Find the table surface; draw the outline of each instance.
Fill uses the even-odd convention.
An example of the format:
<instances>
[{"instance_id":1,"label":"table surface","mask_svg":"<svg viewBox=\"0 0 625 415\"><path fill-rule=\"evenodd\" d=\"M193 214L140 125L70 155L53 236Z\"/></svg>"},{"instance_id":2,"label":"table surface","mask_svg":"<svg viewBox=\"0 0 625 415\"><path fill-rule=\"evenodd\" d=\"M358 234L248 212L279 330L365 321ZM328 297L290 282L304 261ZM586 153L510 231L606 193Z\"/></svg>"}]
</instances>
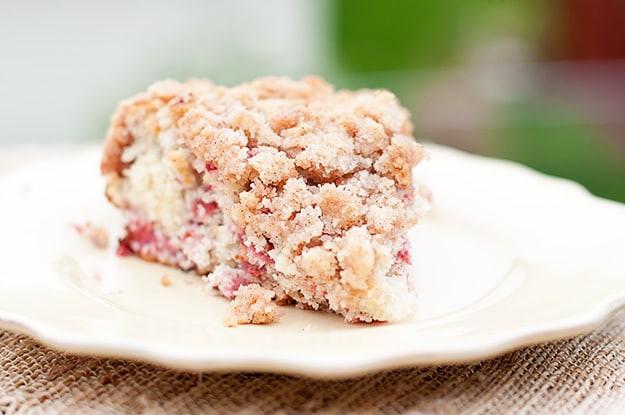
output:
<instances>
[{"instance_id":1,"label":"table surface","mask_svg":"<svg viewBox=\"0 0 625 415\"><path fill-rule=\"evenodd\" d=\"M614 414L625 413L625 310L617 313L591 334L511 352L500 357L475 364L398 370L343 380L315 380L284 375L237 373L186 373L128 361L74 356L54 351L23 335L0 331L0 413L232 413L302 413L319 411L327 413L488 413L545 413ZM73 149L0 148L0 175L27 162L35 162L54 153L66 153Z\"/></svg>"}]
</instances>

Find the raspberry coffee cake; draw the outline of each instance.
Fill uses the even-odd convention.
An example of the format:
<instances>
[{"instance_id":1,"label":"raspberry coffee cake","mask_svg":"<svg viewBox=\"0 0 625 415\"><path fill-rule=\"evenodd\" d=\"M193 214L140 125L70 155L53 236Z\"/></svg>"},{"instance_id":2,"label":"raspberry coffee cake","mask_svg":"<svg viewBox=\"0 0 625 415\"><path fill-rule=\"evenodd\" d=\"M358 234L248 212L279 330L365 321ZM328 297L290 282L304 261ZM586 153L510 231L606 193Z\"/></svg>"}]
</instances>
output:
<instances>
[{"instance_id":1,"label":"raspberry coffee cake","mask_svg":"<svg viewBox=\"0 0 625 415\"><path fill-rule=\"evenodd\" d=\"M405 234L419 219L427 204L413 183L412 168L423 159L422 147L414 140L409 115L392 93L382 90L338 91L319 78L310 77L297 81L284 78L264 78L228 89L200 79L182 83L169 80L154 83L147 91L122 102L113 116L105 145L101 168L107 180L106 197L126 215L125 235L119 242L118 255L131 255L196 272L224 296L232 299L242 286L253 285L264 299L268 290L278 303L294 302L304 308L332 310L351 322L392 321L412 316L417 303L408 272L411 251Z\"/></svg>"}]
</instances>

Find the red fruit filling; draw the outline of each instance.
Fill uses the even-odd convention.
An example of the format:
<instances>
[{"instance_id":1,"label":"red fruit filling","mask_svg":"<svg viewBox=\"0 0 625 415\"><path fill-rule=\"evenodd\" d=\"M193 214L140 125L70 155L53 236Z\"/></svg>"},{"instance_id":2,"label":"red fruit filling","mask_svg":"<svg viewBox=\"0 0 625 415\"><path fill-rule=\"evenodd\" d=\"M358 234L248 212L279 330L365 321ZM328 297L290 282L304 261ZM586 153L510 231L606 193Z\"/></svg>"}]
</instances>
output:
<instances>
[{"instance_id":1,"label":"red fruit filling","mask_svg":"<svg viewBox=\"0 0 625 415\"><path fill-rule=\"evenodd\" d=\"M263 264L273 264L274 260L269 256L268 251L274 248L272 244L268 243L268 249L265 251L258 251L252 246L245 246L247 253L248 257L258 260L254 262L260 262Z\"/></svg>"},{"instance_id":2,"label":"red fruit filling","mask_svg":"<svg viewBox=\"0 0 625 415\"><path fill-rule=\"evenodd\" d=\"M397 259L409 265L412 265L412 262L410 252L410 243L406 238L397 254Z\"/></svg>"},{"instance_id":3,"label":"red fruit filling","mask_svg":"<svg viewBox=\"0 0 625 415\"><path fill-rule=\"evenodd\" d=\"M117 248L116 253L119 256L128 256L132 254L133 252L129 245L129 241L128 241L127 237L124 238L119 240L119 243Z\"/></svg>"},{"instance_id":4,"label":"red fruit filling","mask_svg":"<svg viewBox=\"0 0 625 415\"><path fill-rule=\"evenodd\" d=\"M214 201L210 202L206 202L200 199L198 199L193 202L192 210L195 217L201 220L215 213L219 209L218 204Z\"/></svg>"},{"instance_id":5,"label":"red fruit filling","mask_svg":"<svg viewBox=\"0 0 625 415\"><path fill-rule=\"evenodd\" d=\"M262 272L261 267L252 264L246 261L243 261L240 265L241 270L247 274L249 276L255 278L261 278L262 274Z\"/></svg>"},{"instance_id":6,"label":"red fruit filling","mask_svg":"<svg viewBox=\"0 0 625 415\"><path fill-rule=\"evenodd\" d=\"M240 269L233 271L231 277L229 274L229 280L225 286L221 285L216 287L225 297L230 299L234 297L234 293L242 286L248 285L254 283L261 283L262 279L262 272L260 268L248 263L245 261L240 264Z\"/></svg>"},{"instance_id":7,"label":"red fruit filling","mask_svg":"<svg viewBox=\"0 0 625 415\"><path fill-rule=\"evenodd\" d=\"M152 253L167 252L174 255L178 250L172 246L169 238L156 234L152 223L139 220L129 223L126 229L126 236L119 240L119 245L117 251L117 255L122 256L126 256L132 253L137 253L141 251L142 247L151 246Z\"/></svg>"}]
</instances>

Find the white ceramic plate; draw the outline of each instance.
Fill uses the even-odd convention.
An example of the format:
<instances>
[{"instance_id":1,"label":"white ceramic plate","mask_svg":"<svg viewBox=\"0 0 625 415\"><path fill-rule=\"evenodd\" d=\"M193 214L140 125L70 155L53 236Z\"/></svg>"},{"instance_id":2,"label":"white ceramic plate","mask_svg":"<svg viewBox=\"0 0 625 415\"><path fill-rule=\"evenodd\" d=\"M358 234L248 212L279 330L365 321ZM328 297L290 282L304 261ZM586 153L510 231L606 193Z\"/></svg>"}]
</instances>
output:
<instances>
[{"instance_id":1,"label":"white ceramic plate","mask_svg":"<svg viewBox=\"0 0 625 415\"><path fill-rule=\"evenodd\" d=\"M87 221L107 227L114 237L121 227L116 211L106 203L98 170L100 150L95 148L28 166L0 179L1 208L0 223L0 325L28 334L53 347L67 352L138 359L176 368L199 370L234 370L282 372L315 376L341 376L412 365L452 363L484 359L518 347L590 331L625 301L625 206L593 197L577 184L541 175L519 165L474 156L430 144L431 160L416 171L429 184L435 199L429 218L411 232L415 273L419 276L420 310L413 320L394 324L348 325L338 316L286 307L283 319L276 325L227 328L222 324L228 301L201 289L200 279L166 267L115 256L113 242L108 250L97 250L68 225ZM173 285L164 288L160 282L163 275L168 275Z\"/></svg>"}]
</instances>

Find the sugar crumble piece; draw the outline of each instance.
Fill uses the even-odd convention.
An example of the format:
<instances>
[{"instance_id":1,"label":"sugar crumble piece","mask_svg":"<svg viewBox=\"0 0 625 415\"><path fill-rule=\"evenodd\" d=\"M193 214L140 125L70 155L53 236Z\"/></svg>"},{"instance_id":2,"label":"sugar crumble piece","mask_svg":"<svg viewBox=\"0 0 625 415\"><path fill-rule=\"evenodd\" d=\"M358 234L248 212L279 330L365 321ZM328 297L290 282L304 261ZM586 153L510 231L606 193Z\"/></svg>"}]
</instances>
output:
<instances>
[{"instance_id":1,"label":"sugar crumble piece","mask_svg":"<svg viewBox=\"0 0 625 415\"><path fill-rule=\"evenodd\" d=\"M160 284L164 287L170 287L172 284L171 280L169 276L165 274L166 275L162 275L160 282Z\"/></svg>"},{"instance_id":2,"label":"sugar crumble piece","mask_svg":"<svg viewBox=\"0 0 625 415\"><path fill-rule=\"evenodd\" d=\"M258 284L249 284L238 288L234 294L234 298L230 303L229 310L224 320L224 324L229 327L233 327L242 324L269 324L277 321L279 317L277 311L277 305L271 300L275 295L274 291L262 287Z\"/></svg>"}]
</instances>

